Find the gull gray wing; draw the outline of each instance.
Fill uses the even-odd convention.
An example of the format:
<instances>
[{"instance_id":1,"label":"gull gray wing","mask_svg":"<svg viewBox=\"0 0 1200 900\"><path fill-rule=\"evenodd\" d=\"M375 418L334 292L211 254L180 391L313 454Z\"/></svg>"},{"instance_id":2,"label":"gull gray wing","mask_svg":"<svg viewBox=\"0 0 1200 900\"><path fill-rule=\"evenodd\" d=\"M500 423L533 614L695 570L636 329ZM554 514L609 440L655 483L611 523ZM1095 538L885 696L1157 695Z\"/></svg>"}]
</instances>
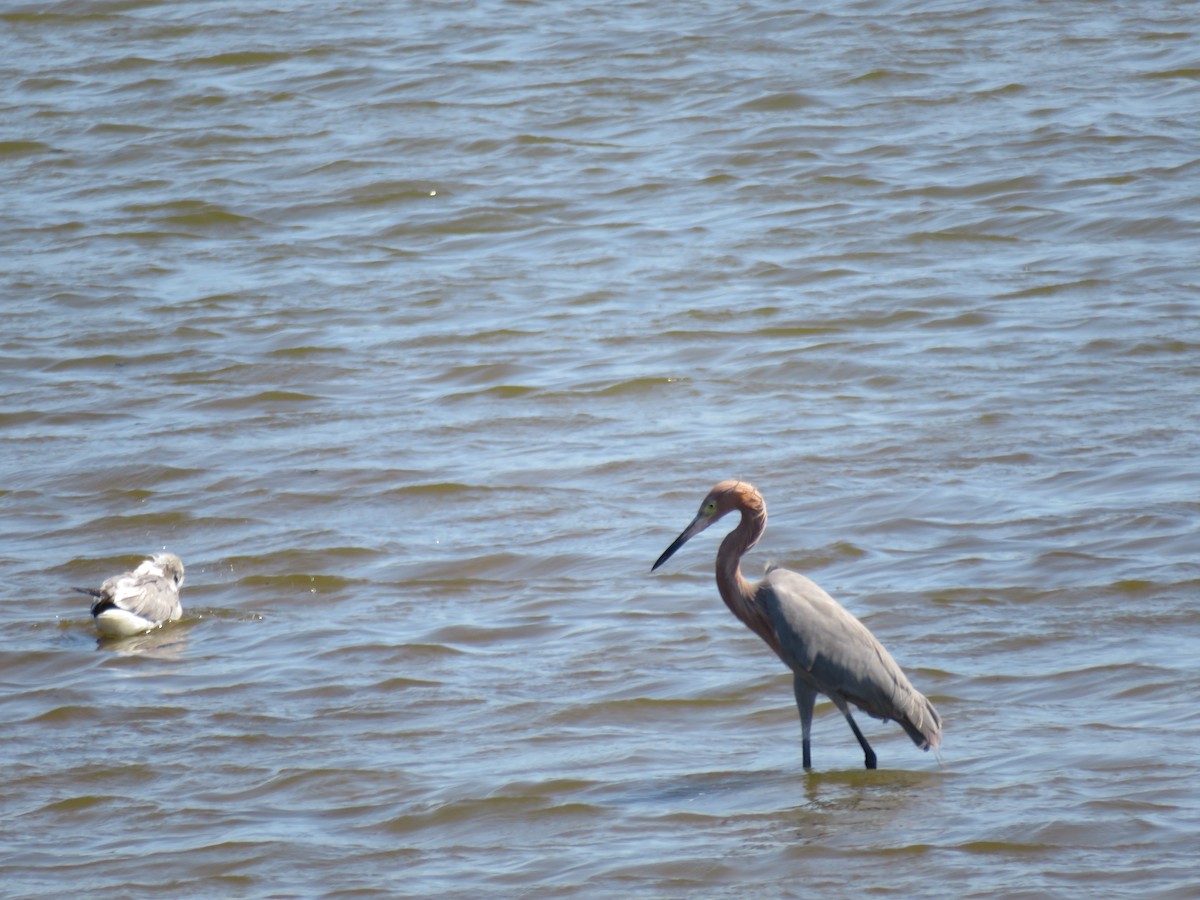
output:
<instances>
[{"instance_id":1,"label":"gull gray wing","mask_svg":"<svg viewBox=\"0 0 1200 900\"><path fill-rule=\"evenodd\" d=\"M174 581L155 571L143 571L140 567L137 571L108 579L101 587L99 596L92 606L93 615L113 606L130 612L156 623L178 620L183 614L177 586Z\"/></svg>"}]
</instances>

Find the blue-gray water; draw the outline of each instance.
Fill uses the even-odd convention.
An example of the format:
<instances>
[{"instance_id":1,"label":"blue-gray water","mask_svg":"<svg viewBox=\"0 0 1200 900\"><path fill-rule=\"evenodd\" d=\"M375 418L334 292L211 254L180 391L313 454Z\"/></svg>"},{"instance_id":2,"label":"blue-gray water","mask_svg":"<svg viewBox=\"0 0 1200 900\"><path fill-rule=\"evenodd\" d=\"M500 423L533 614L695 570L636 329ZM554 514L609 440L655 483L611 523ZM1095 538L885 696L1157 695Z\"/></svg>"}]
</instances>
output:
<instances>
[{"instance_id":1,"label":"blue-gray water","mask_svg":"<svg viewBox=\"0 0 1200 900\"><path fill-rule=\"evenodd\" d=\"M5 896L489 896L493 897L1196 896L1200 814L1200 563L1197 558L1200 361L1200 5L847 2L818 12L768 3L382 2L242 4L81 1L7 5L0 14L0 580L0 882ZM773 560L807 572L868 623L944 715L942 758L918 752L898 728L859 716L882 767L866 773L855 740L830 704L818 706L812 774L804 773L787 671L721 604L710 574L719 529L694 540L652 578L648 569L720 478L749 478L765 492L772 522L747 571ZM141 640L99 645L77 585L92 586L164 546L186 561L185 621Z\"/></svg>"}]
</instances>

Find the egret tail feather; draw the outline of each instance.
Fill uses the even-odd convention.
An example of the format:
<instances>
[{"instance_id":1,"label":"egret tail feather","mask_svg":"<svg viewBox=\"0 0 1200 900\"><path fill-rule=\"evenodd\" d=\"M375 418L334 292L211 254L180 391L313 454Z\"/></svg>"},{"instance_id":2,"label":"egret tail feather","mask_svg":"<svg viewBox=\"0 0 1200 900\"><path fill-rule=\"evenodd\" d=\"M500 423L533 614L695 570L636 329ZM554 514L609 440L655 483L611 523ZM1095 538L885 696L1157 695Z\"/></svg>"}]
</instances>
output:
<instances>
[{"instance_id":1,"label":"egret tail feather","mask_svg":"<svg viewBox=\"0 0 1200 900\"><path fill-rule=\"evenodd\" d=\"M942 735L942 725L940 716L930 702L925 698L921 697L921 707L918 711L919 722L915 722L907 716L897 720L904 730L918 747L925 751L932 749L936 750L940 746Z\"/></svg>"}]
</instances>

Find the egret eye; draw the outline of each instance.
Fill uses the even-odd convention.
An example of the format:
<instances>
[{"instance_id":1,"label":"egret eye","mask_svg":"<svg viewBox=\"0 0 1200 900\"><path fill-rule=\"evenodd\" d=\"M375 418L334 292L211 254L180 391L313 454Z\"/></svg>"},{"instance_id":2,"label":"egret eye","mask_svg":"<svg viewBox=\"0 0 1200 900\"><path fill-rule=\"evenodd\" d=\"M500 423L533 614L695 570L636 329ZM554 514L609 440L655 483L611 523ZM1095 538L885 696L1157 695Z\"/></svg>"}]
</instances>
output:
<instances>
[{"instance_id":1,"label":"egret eye","mask_svg":"<svg viewBox=\"0 0 1200 900\"><path fill-rule=\"evenodd\" d=\"M704 505L703 512L706 515L710 515L714 513L717 509L717 505L715 501L711 500Z\"/></svg>"}]
</instances>

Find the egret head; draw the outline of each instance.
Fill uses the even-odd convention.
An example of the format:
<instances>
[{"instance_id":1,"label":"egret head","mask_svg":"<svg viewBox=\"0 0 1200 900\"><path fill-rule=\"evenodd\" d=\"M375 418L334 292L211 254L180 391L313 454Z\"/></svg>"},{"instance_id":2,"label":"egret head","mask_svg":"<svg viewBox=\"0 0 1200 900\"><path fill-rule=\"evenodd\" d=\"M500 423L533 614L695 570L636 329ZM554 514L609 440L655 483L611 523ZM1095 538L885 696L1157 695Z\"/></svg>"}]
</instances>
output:
<instances>
[{"instance_id":1,"label":"egret head","mask_svg":"<svg viewBox=\"0 0 1200 900\"><path fill-rule=\"evenodd\" d=\"M756 515L765 515L765 504L760 493L748 482L733 479L723 481L714 486L701 504L699 511L693 520L659 558L652 567L652 571L656 570L692 537L703 531L731 511L738 510Z\"/></svg>"}]
</instances>

